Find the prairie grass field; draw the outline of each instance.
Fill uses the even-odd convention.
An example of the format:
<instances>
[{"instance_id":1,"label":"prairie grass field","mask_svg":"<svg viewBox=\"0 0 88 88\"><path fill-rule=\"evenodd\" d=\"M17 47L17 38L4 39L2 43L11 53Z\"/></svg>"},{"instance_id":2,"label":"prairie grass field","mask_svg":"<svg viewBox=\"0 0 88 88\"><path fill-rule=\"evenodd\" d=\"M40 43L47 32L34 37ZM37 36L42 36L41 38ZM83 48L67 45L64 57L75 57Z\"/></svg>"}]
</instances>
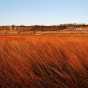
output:
<instances>
[{"instance_id":1,"label":"prairie grass field","mask_svg":"<svg viewBox=\"0 0 88 88\"><path fill-rule=\"evenodd\" d=\"M88 33L56 33L58 34L52 33L49 33L47 34L26 35L0 35L0 88L88 88Z\"/></svg>"}]
</instances>

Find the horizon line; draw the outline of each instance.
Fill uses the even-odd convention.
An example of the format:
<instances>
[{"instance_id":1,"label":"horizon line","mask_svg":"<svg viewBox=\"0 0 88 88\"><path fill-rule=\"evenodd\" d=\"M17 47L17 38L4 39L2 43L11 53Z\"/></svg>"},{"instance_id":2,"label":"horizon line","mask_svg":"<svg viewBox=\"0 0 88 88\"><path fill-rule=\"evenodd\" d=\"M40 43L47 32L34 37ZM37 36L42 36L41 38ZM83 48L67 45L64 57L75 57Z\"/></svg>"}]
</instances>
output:
<instances>
[{"instance_id":1,"label":"horizon line","mask_svg":"<svg viewBox=\"0 0 88 88\"><path fill-rule=\"evenodd\" d=\"M70 22L68 23L64 23L52 24L12 24L14 23L10 24L0 24L0 26L14 26L12 25L17 26L53 26L66 25L70 24L77 25L88 25L88 23L82 23L72 22L74 23Z\"/></svg>"}]
</instances>

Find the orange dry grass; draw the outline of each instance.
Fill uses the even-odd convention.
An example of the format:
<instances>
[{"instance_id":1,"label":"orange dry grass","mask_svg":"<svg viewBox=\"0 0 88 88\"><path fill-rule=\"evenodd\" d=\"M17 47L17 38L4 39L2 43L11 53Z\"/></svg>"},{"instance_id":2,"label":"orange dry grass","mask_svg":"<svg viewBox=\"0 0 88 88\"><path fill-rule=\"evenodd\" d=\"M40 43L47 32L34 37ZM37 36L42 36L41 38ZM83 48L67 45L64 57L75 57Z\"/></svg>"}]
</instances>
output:
<instances>
[{"instance_id":1,"label":"orange dry grass","mask_svg":"<svg viewBox=\"0 0 88 88\"><path fill-rule=\"evenodd\" d=\"M0 84L1 88L88 88L88 37L83 37L83 35L78 36L70 36L69 38L69 35L65 37L63 36L47 35L41 35L37 36L1 36L0 39Z\"/></svg>"}]
</instances>

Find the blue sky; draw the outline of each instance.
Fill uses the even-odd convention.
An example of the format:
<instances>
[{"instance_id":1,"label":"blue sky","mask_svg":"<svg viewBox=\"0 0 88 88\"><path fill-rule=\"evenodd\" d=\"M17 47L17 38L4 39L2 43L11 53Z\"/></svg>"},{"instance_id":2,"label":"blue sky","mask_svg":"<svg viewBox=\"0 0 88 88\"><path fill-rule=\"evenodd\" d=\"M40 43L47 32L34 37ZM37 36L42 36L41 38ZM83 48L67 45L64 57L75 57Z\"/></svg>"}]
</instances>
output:
<instances>
[{"instance_id":1,"label":"blue sky","mask_svg":"<svg viewBox=\"0 0 88 88\"><path fill-rule=\"evenodd\" d=\"M88 0L0 0L0 25L7 25L14 24L18 25L22 24L27 25L36 25L34 24L47 25L57 24L68 23L88 23Z\"/></svg>"}]
</instances>

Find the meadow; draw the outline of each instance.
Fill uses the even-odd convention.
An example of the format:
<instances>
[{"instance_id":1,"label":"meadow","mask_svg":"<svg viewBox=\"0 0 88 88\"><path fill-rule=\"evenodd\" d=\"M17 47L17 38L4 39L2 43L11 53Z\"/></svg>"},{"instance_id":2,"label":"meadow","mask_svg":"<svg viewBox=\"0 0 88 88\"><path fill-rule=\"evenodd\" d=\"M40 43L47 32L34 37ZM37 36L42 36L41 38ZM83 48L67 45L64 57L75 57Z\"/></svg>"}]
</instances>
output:
<instances>
[{"instance_id":1,"label":"meadow","mask_svg":"<svg viewBox=\"0 0 88 88\"><path fill-rule=\"evenodd\" d=\"M88 35L87 37L88 34L70 34L72 33L67 34L61 33L63 34L54 34L50 33L52 34L28 35L1 35L0 38L0 87L3 88L88 88Z\"/></svg>"}]
</instances>

